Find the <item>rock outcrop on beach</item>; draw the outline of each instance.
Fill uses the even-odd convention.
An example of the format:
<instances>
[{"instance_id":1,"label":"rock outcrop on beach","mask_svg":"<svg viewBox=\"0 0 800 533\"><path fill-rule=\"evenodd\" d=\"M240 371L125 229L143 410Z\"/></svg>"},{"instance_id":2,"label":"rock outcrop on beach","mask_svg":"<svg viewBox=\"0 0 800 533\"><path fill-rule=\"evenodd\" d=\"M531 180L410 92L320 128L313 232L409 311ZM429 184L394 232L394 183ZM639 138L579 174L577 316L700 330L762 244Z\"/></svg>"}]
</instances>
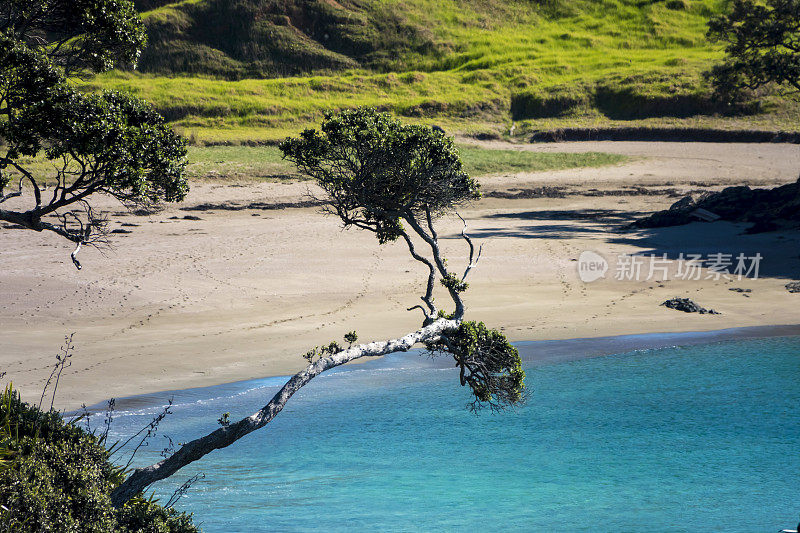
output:
<instances>
[{"instance_id":1,"label":"rock outcrop on beach","mask_svg":"<svg viewBox=\"0 0 800 533\"><path fill-rule=\"evenodd\" d=\"M800 281L794 281L796 282L791 282L786 284L785 287L790 293L800 293Z\"/></svg>"},{"instance_id":2,"label":"rock outcrop on beach","mask_svg":"<svg viewBox=\"0 0 800 533\"><path fill-rule=\"evenodd\" d=\"M689 313L710 314L721 314L713 309L707 309L702 307L690 299L686 298L677 298L677 297L666 301L661 304L659 304L668 308Z\"/></svg>"},{"instance_id":3,"label":"rock outcrop on beach","mask_svg":"<svg viewBox=\"0 0 800 533\"><path fill-rule=\"evenodd\" d=\"M673 204L669 209L657 212L649 216L634 222L629 226L635 228L650 228L681 225L696 221L708 221L721 220L753 223L746 233L757 233L795 227L800 227L800 178L797 182L770 189L753 189L748 186L736 186L726 188L719 192L703 195L696 199L688 195Z\"/></svg>"}]
</instances>

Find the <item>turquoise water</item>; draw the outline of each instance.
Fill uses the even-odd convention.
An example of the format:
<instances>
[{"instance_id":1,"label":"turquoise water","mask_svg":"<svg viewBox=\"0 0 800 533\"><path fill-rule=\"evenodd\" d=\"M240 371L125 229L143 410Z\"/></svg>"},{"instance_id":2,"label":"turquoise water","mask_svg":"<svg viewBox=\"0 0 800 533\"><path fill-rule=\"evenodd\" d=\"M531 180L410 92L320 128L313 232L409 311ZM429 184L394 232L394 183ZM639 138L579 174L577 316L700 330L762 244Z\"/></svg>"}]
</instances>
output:
<instances>
[{"instance_id":1,"label":"turquoise water","mask_svg":"<svg viewBox=\"0 0 800 533\"><path fill-rule=\"evenodd\" d=\"M533 391L525 407L499 414L471 414L464 409L468 394L458 386L455 372L423 357L402 354L381 362L320 377L300 392L270 425L225 450L218 451L155 488L164 501L189 475L206 474L176 506L195 513L195 520L207 532L272 531L508 531L679 531L772 532L796 524L800 508L797 487L800 471L800 337L784 337L649 350L552 364L528 363L528 382ZM268 401L282 380L267 379L175 394L175 407L137 463L151 463L165 443L164 434L179 442L205 434L223 411L242 417ZM114 434L123 436L142 426L155 410L130 401L115 419Z\"/></svg>"}]
</instances>

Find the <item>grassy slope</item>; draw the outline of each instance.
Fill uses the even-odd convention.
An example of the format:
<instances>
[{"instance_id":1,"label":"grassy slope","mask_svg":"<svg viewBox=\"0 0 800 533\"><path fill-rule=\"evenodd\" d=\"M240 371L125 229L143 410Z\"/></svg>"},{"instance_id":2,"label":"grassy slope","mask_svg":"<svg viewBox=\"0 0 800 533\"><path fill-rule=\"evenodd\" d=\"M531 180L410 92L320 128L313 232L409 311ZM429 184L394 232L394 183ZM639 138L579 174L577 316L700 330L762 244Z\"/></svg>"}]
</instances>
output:
<instances>
[{"instance_id":1,"label":"grassy slope","mask_svg":"<svg viewBox=\"0 0 800 533\"><path fill-rule=\"evenodd\" d=\"M89 82L87 86L130 90L152 101L186 135L200 142L239 142L275 140L316 122L324 110L366 105L380 106L413 120L442 123L447 129L464 132L506 131L514 119L517 132L561 126L640 125L686 124L692 126L794 128L800 116L796 104L767 99L765 113L748 116L718 116L700 74L722 55L704 39L706 20L723 9L722 0L684 0L682 9L673 9L681 0L650 2L643 0L477 0L363 0L364 10L374 18L385 12L422 32L429 31L435 44L435 52L396 51L398 65L412 65L407 72L378 72L361 67L323 74L235 81L199 76L164 77L152 74L110 73ZM145 14L145 19L185 15L180 6L201 4L209 0L184 0Z\"/></svg>"}]
</instances>

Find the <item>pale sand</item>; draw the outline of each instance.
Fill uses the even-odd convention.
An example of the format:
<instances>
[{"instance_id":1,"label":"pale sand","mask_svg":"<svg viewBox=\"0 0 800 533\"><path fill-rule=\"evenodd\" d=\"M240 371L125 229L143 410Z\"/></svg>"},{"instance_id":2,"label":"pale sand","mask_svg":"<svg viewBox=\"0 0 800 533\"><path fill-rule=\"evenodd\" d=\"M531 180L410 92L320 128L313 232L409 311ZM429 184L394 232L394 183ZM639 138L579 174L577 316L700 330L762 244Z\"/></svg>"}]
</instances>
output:
<instances>
[{"instance_id":1,"label":"pale sand","mask_svg":"<svg viewBox=\"0 0 800 533\"><path fill-rule=\"evenodd\" d=\"M314 345L340 339L355 328L361 340L385 339L417 328L421 314L404 310L417 303L424 283L424 270L400 243L379 246L371 233L341 230L336 219L323 216L314 208L181 211L199 204L240 205L302 200L307 184L257 183L215 184L195 182L187 202L151 216L114 216L113 229L133 222L132 234L114 234L111 251L82 250L83 271L74 270L69 260L70 246L54 235L0 228L0 367L29 400L37 399L65 334L75 332L76 352L59 385L57 406L69 408L124 396L292 373L305 365L301 355ZM647 212L666 207L676 199L663 196L620 196L508 200L487 198L461 210L473 235L484 244L483 257L469 279L468 317L503 329L512 340L561 339L655 332L704 331L746 326L800 324L800 294L790 294L783 285L800 276L800 239L797 232L741 235L742 226L726 223L700 224L648 232L620 233L616 230L628 212ZM792 145L645 143L590 143L520 146L514 148L548 151L607 151L639 156L634 162L613 167L481 178L485 191L555 185L606 190L639 184L688 190L698 181L713 188L742 183L769 186L795 181L800 165L800 149ZM582 250L595 250L614 260L618 254L640 252L761 252L762 279L738 281L617 281L612 278L587 284L579 281L575 260ZM452 266L464 266L464 249L456 219L441 221L444 246ZM687 296L724 314L711 316L681 313L657 305L674 296ZM200 215L200 221L169 220L169 216ZM751 288L749 297L727 290L731 287Z\"/></svg>"}]
</instances>

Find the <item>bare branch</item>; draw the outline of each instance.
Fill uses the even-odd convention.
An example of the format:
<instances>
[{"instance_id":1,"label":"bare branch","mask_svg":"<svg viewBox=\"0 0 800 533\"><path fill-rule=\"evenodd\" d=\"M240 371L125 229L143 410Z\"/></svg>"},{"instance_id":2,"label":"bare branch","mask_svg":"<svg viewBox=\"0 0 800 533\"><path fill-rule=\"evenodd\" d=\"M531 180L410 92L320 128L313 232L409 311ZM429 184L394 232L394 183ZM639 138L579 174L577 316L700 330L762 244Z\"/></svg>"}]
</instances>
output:
<instances>
[{"instance_id":1,"label":"bare branch","mask_svg":"<svg viewBox=\"0 0 800 533\"><path fill-rule=\"evenodd\" d=\"M78 270L81 270L82 266L81 264L76 257L81 248L81 242L78 242L75 249L70 255L71 260Z\"/></svg>"},{"instance_id":2,"label":"bare branch","mask_svg":"<svg viewBox=\"0 0 800 533\"><path fill-rule=\"evenodd\" d=\"M440 251L437 238L436 239L424 229L416 219L413 213L408 212L403 215L403 220L407 222L412 229L429 245L436 267L443 279L447 279L451 276L448 272ZM455 314L462 317L464 311L464 306L463 301L458 292L451 287L448 287L448 292L456 307Z\"/></svg>"},{"instance_id":3,"label":"bare branch","mask_svg":"<svg viewBox=\"0 0 800 533\"><path fill-rule=\"evenodd\" d=\"M475 248L471 238L466 233L467 224L463 217L458 213L456 211L456 214L463 223L463 227L460 235L465 239L469 246L469 262L462 277L462 282L465 281L469 273L477 264L481 256L482 250L482 243L479 247L477 257L474 257Z\"/></svg>"},{"instance_id":4,"label":"bare branch","mask_svg":"<svg viewBox=\"0 0 800 533\"><path fill-rule=\"evenodd\" d=\"M61 348L61 352L56 355L56 362L43 388L39 403L37 409L41 412L41 407L46 395L48 388L53 384L53 393L52 391L50 410L52 411L60 377L65 367L71 366L71 359L74 348L73 341L74 332L65 336L65 341ZM53 383L54 377L56 382Z\"/></svg>"},{"instance_id":5,"label":"bare branch","mask_svg":"<svg viewBox=\"0 0 800 533\"><path fill-rule=\"evenodd\" d=\"M0 197L0 204L14 197L22 196L23 192L23 178L20 178L18 185L18 190L12 193L7 194ZM2 193L1 189L0 193Z\"/></svg>"},{"instance_id":6,"label":"bare branch","mask_svg":"<svg viewBox=\"0 0 800 533\"><path fill-rule=\"evenodd\" d=\"M190 478L174 491L172 495L169 499L163 507L167 509L173 508L176 503L186 494L193 484L200 480L205 478L205 474L201 473L195 475Z\"/></svg>"}]
</instances>

